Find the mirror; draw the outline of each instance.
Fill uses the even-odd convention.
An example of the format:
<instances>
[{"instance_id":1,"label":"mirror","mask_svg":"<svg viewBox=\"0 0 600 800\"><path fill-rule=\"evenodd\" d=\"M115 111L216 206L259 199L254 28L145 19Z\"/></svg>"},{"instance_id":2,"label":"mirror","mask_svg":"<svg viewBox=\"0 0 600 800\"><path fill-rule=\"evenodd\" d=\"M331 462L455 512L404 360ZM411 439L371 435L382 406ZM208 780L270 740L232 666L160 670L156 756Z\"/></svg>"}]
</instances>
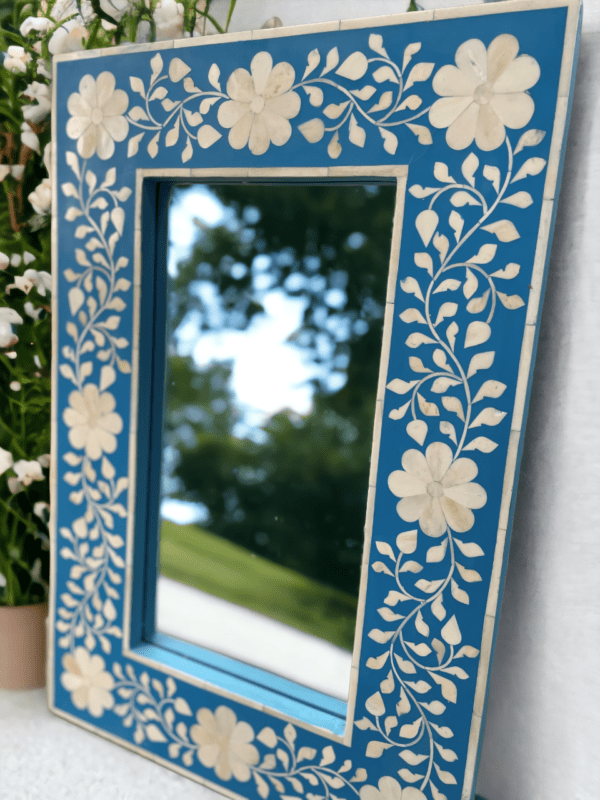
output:
<instances>
[{"instance_id":1,"label":"mirror","mask_svg":"<svg viewBox=\"0 0 600 800\"><path fill-rule=\"evenodd\" d=\"M173 188L169 213L168 310L160 515L160 573L157 590L157 630L270 671L333 696L347 700L354 636L375 406L396 188L394 183L297 183L292 184L238 183L178 185Z\"/></svg>"}]
</instances>

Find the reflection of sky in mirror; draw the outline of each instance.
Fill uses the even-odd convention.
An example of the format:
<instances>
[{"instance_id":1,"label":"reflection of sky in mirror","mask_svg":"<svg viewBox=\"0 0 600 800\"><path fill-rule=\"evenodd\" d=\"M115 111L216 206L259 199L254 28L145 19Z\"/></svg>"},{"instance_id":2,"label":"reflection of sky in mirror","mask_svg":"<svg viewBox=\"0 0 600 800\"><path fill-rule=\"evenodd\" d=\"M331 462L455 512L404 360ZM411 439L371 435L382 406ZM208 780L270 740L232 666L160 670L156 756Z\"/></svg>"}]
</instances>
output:
<instances>
[{"instance_id":1,"label":"reflection of sky in mirror","mask_svg":"<svg viewBox=\"0 0 600 800\"><path fill-rule=\"evenodd\" d=\"M231 387L248 426L260 425L268 416L284 408L290 408L304 415L311 410L312 392L309 380L317 374L317 367L308 363L306 356L300 349L284 340L299 328L306 303L302 298L291 298L282 290L269 291L270 280L261 286L261 278L267 277L258 273L253 286L265 310L243 331L230 330L198 333L198 327L194 319L181 326L177 333L178 351L182 355L192 353L198 366L203 367L215 361L233 360ZM181 194L170 210L169 232L170 236L168 266L169 274L176 275L177 263L188 256L198 234L197 218L203 225L213 226L223 224L227 218L226 211L205 186L192 186ZM205 285L204 299L211 299L207 293L213 288Z\"/></svg>"},{"instance_id":2,"label":"reflection of sky in mirror","mask_svg":"<svg viewBox=\"0 0 600 800\"><path fill-rule=\"evenodd\" d=\"M206 367L212 362L231 361L233 368L230 386L243 420L238 424L237 435L258 438L263 434L257 429L268 417L286 407L304 415L311 411L313 390L310 381L314 376L328 374L328 366L311 364L305 352L285 340L300 327L306 302L302 297L291 298L282 290L269 290L270 280L258 270L253 287L266 312L257 316L245 331L227 330L199 333L197 322L191 319L177 330L177 352L183 355L192 354L199 367ZM171 276L177 275L177 263L188 257L199 233L199 227L226 224L228 213L206 186L196 185L182 190L172 204L169 213L169 238L168 271ZM160 506L162 516L183 524L207 519L200 505L165 498ZM345 305L345 292L333 289L341 295L327 298L329 306ZM338 373L327 382L332 390L340 389L344 381ZM204 284L204 300L210 300L211 286ZM215 298L214 307L219 307Z\"/></svg>"}]
</instances>

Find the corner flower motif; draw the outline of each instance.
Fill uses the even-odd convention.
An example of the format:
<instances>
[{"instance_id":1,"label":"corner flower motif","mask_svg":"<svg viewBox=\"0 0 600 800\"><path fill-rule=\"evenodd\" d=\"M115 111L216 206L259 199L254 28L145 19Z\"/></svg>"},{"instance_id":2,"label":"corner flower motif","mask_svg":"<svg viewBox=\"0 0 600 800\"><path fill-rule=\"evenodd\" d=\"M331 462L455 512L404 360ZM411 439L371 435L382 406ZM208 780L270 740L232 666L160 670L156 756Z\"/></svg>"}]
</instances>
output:
<instances>
[{"instance_id":1,"label":"corner flower motif","mask_svg":"<svg viewBox=\"0 0 600 800\"><path fill-rule=\"evenodd\" d=\"M489 151L499 148L505 138L505 127L516 129L524 127L530 120L534 111L534 102L526 91L536 84L540 76L540 69L536 60L527 54L517 57L520 42L513 35L503 34L494 39L487 50L480 39L472 39L465 42L458 48L455 56L456 66L446 64L435 75L432 84L434 91L443 97L434 103L429 113L430 123L437 128L447 128L446 141L452 149L461 150L470 146L474 139L480 150Z\"/></svg>"},{"instance_id":2,"label":"corner flower motif","mask_svg":"<svg viewBox=\"0 0 600 800\"><path fill-rule=\"evenodd\" d=\"M478 468L470 458L459 458L453 464L451 448L444 443L436 442L428 446L425 455L414 449L406 451L401 459L404 471L398 470L391 473L388 479L388 486L395 496L402 498L397 505L397 512L404 521L411 522L418 520L422 530L427 536L440 537L445 533L447 524L453 531L466 532L474 526L474 516L471 510L483 507L488 499L483 486L470 482L478 475Z\"/></svg>"},{"instance_id":3,"label":"corner flower motif","mask_svg":"<svg viewBox=\"0 0 600 800\"><path fill-rule=\"evenodd\" d=\"M116 434L120 433L123 427L122 417L114 411L116 404L115 398L108 392L101 393L95 384L86 384L81 392L75 390L69 394L69 407L63 411L63 420L70 429L68 436L71 446L77 449L85 449L87 457L93 460L99 459L103 453L114 453L117 446Z\"/></svg>"},{"instance_id":4,"label":"corner flower motif","mask_svg":"<svg viewBox=\"0 0 600 800\"><path fill-rule=\"evenodd\" d=\"M361 800L426 800L426 796L420 790L415 787L406 787L402 789L398 781L390 776L383 776L378 783L378 788L370 785L366 785L361 788L359 795Z\"/></svg>"},{"instance_id":5,"label":"corner flower motif","mask_svg":"<svg viewBox=\"0 0 600 800\"><path fill-rule=\"evenodd\" d=\"M81 710L86 710L94 717L98 718L102 716L105 710L111 709L114 704L114 698L111 692L114 686L114 681L112 675L104 669L105 663L103 658L99 655L92 655L83 647L79 646L71 653L65 654L62 659L62 664L65 671L61 676L61 683L64 688L71 693L71 699L75 707Z\"/></svg>"},{"instance_id":6,"label":"corner flower motif","mask_svg":"<svg viewBox=\"0 0 600 800\"><path fill-rule=\"evenodd\" d=\"M248 144L251 152L255 155L262 155L268 150L270 143L280 147L289 140L292 130L289 120L297 115L300 109L301 101L297 93L290 90L294 82L295 72L292 66L286 62L281 62L273 66L272 56L266 52L260 52L255 55L251 63L251 75L246 69L238 68L231 75L227 83L227 93L231 99L220 105L218 112L218 121L225 128L231 129L228 137L231 148L242 149Z\"/></svg>"},{"instance_id":7,"label":"corner flower motif","mask_svg":"<svg viewBox=\"0 0 600 800\"><path fill-rule=\"evenodd\" d=\"M249 766L259 764L259 750L251 743L254 738L254 731L247 722L238 722L233 709L219 705L214 714L207 708L200 709L196 715L198 723L190 727L190 737L198 745L197 758L203 766L213 768L220 779L226 781L233 777L242 782L248 781L251 776Z\"/></svg>"},{"instance_id":8,"label":"corner flower motif","mask_svg":"<svg viewBox=\"0 0 600 800\"><path fill-rule=\"evenodd\" d=\"M90 75L86 75L80 80L79 93L72 93L68 100L68 109L71 116L67 124L66 131L69 138L77 140L77 151L82 158L91 158L96 152L101 160L107 160L113 156L116 142L121 142L128 136L129 124L123 115L127 109L129 101L127 93L120 89L115 90L116 79L112 73L104 71L95 79Z\"/></svg>"}]
</instances>

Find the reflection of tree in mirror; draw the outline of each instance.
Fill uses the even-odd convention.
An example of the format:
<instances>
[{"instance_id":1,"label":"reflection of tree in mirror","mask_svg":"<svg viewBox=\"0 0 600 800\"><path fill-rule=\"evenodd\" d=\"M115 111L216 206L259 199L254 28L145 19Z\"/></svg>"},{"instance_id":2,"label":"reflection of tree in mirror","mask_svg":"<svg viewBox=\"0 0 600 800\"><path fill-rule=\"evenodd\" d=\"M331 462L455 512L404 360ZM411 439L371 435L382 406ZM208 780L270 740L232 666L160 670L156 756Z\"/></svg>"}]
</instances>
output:
<instances>
[{"instance_id":1,"label":"reflection of tree in mirror","mask_svg":"<svg viewBox=\"0 0 600 800\"><path fill-rule=\"evenodd\" d=\"M222 224L201 230L190 257L179 265L170 287L171 328L177 338L185 325L204 331L246 330L261 311L265 293L279 287L289 297L305 298L301 325L289 338L314 367L312 409L305 417L290 409L280 410L261 424L261 431L239 434L243 410L238 409L230 388L231 363L220 363L199 370L192 357L174 349L170 355L165 436L171 472L163 488L170 497L204 504L209 509L208 529L248 549L324 583L357 595L393 213L395 186L314 185L269 186L254 184L210 187L227 211Z\"/></svg>"}]
</instances>

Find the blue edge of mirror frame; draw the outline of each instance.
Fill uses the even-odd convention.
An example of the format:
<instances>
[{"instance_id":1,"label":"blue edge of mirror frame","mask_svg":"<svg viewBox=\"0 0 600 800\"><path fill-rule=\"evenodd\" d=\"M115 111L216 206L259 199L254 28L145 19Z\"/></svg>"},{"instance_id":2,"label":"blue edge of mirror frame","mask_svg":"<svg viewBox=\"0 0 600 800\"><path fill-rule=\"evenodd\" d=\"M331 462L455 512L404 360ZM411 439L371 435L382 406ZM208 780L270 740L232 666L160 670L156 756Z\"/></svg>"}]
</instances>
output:
<instances>
[{"instance_id":1,"label":"blue edge of mirror frame","mask_svg":"<svg viewBox=\"0 0 600 800\"><path fill-rule=\"evenodd\" d=\"M54 262L52 581L48 674L50 710L230 796L380 800L455 800L472 797L508 543L545 279L572 95L581 19L577 2L503 3L445 12L439 20L424 14L345 29L269 35L174 48L172 43L56 59L53 140L55 150L53 220ZM371 542L367 538L357 634L359 662L348 713L345 703L231 659L154 633L162 392L166 250L165 198L175 169L371 167L409 165L379 448ZM135 340L135 246L141 239L139 352ZM145 178L136 197L136 170L160 168L166 175ZM250 110L251 93L268 101L269 114ZM481 79L487 68L495 71L495 85ZM140 203L141 234L132 223ZM452 112L460 105L470 122Z\"/></svg>"}]
</instances>

